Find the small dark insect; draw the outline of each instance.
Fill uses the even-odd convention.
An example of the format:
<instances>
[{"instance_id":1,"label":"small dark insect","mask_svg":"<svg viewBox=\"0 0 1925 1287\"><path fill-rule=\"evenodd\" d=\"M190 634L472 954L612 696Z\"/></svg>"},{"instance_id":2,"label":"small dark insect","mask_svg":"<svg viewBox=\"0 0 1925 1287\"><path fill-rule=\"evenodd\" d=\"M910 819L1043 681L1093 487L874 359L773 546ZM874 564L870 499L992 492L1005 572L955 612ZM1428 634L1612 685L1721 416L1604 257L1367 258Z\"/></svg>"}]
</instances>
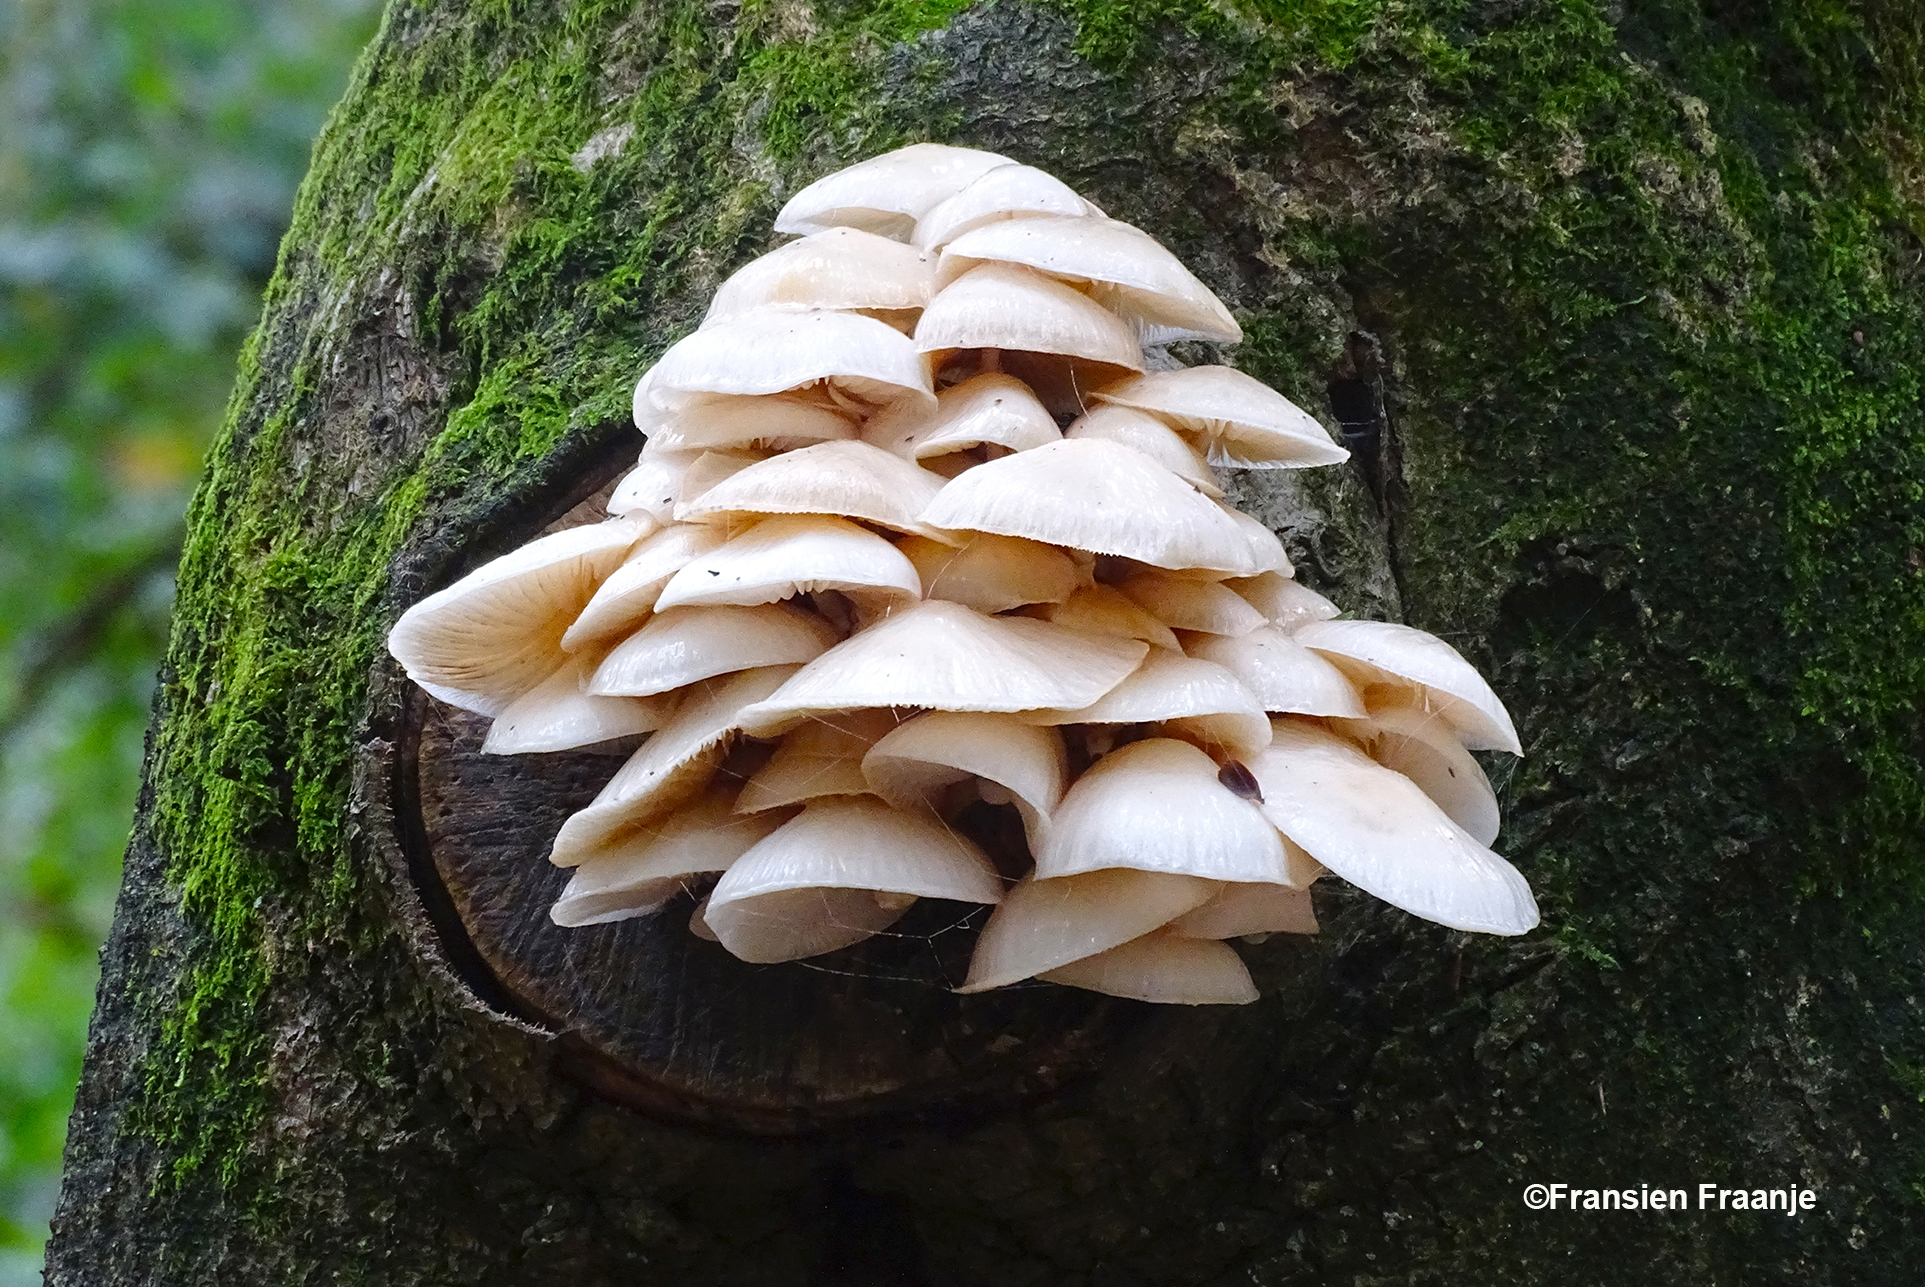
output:
<instances>
[{"instance_id":1,"label":"small dark insect","mask_svg":"<svg viewBox=\"0 0 1925 1287\"><path fill-rule=\"evenodd\" d=\"M1261 789L1251 770L1240 761L1233 759L1224 762L1219 769L1218 780L1227 789L1239 797L1259 804L1263 802Z\"/></svg>"}]
</instances>

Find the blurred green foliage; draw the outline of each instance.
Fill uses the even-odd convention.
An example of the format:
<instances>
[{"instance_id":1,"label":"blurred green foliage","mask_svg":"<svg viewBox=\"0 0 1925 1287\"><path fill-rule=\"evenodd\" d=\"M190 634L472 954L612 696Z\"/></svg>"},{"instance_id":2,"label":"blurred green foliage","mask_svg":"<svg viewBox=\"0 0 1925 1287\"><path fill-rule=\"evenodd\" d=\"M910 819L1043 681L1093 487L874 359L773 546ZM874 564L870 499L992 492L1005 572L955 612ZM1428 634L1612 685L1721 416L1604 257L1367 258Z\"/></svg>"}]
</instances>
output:
<instances>
[{"instance_id":1,"label":"blurred green foliage","mask_svg":"<svg viewBox=\"0 0 1925 1287\"><path fill-rule=\"evenodd\" d=\"M314 135L379 14L374 0L0 0L0 1287L39 1282L40 1250L57 1187L61 1147L132 808L155 668L164 639L180 515L228 393L238 344L253 321Z\"/></svg>"}]
</instances>

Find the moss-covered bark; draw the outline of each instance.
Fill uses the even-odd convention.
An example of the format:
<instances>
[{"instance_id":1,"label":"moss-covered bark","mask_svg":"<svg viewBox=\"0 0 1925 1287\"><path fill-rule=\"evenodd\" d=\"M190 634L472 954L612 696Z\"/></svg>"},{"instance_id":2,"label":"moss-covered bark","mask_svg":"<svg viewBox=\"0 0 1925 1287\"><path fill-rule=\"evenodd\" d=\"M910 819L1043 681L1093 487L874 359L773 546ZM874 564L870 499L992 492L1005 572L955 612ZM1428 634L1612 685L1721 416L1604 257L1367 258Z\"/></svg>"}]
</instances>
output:
<instances>
[{"instance_id":1,"label":"moss-covered bark","mask_svg":"<svg viewBox=\"0 0 1925 1287\"><path fill-rule=\"evenodd\" d=\"M930 1283L1903 1282L1922 1261L1920 842L1925 816L1925 240L1925 21L1911 1L1202 0L526 3L398 0L322 141L192 522L140 823L107 966L50 1260L50 1282ZM778 1146L693 1136L600 1104L555 1075L549 1041L484 1012L410 934L410 896L368 853L353 772L360 747L392 733L397 694L371 679L386 623L450 558L479 556L622 428L633 377L692 322L724 272L762 247L781 196L830 167L916 137L975 143L1042 164L1175 246L1240 313L1250 337L1234 360L1315 408L1368 334L1391 431L1381 517L1354 480L1272 502L1306 568L1451 639L1487 668L1520 717L1529 756L1503 786L1509 851L1541 892L1546 928L1516 944L1465 939L1335 892L1321 943L1254 954L1267 999L1181 1043L1183 1015L1160 1019L1093 1084L997 1122ZM1532 1215L1519 1194L1528 1182L1815 1187L1810 1214Z\"/></svg>"}]
</instances>

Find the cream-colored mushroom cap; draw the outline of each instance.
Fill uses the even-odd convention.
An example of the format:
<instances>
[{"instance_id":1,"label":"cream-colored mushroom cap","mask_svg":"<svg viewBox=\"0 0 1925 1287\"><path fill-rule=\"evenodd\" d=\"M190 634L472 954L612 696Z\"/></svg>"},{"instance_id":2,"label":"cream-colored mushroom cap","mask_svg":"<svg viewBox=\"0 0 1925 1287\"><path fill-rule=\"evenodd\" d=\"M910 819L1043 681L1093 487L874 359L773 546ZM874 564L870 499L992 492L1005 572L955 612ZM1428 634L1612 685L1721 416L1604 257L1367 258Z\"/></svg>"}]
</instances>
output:
<instances>
[{"instance_id":1,"label":"cream-colored mushroom cap","mask_svg":"<svg viewBox=\"0 0 1925 1287\"><path fill-rule=\"evenodd\" d=\"M1071 787L1053 815L1048 842L1037 855L1036 875L1039 881L1116 866L1221 880L1287 882L1285 853L1276 830L1254 804L1235 795L1219 781L1216 762L1192 745L1169 738L1154 738L1129 744L1095 762Z\"/></svg>"},{"instance_id":2,"label":"cream-colored mushroom cap","mask_svg":"<svg viewBox=\"0 0 1925 1287\"><path fill-rule=\"evenodd\" d=\"M1039 618L1065 627L1102 635L1139 639L1156 647L1179 650L1181 645L1171 629L1112 586L1099 584L1080 588L1060 605L1043 605L1034 611Z\"/></svg>"},{"instance_id":3,"label":"cream-colored mushroom cap","mask_svg":"<svg viewBox=\"0 0 1925 1287\"><path fill-rule=\"evenodd\" d=\"M1159 931L1037 976L1042 980L1129 999L1168 1004L1245 1004L1257 1000L1259 995L1241 958L1226 944L1205 938L1180 936Z\"/></svg>"},{"instance_id":4,"label":"cream-colored mushroom cap","mask_svg":"<svg viewBox=\"0 0 1925 1287\"><path fill-rule=\"evenodd\" d=\"M1208 902L1170 923L1165 932L1178 938L1219 939L1276 933L1313 934L1320 932L1309 890L1261 882L1227 884Z\"/></svg>"},{"instance_id":5,"label":"cream-colored mushroom cap","mask_svg":"<svg viewBox=\"0 0 1925 1287\"><path fill-rule=\"evenodd\" d=\"M961 275L934 296L917 325L913 343L939 367L943 355L966 349L994 349L1046 354L1095 364L1086 371L1088 387L1143 368L1137 337L1114 315L1080 293L1034 270L1010 264L986 264Z\"/></svg>"},{"instance_id":6,"label":"cream-colored mushroom cap","mask_svg":"<svg viewBox=\"0 0 1925 1287\"><path fill-rule=\"evenodd\" d=\"M509 704L494 721L480 748L491 755L561 751L658 729L672 713L672 702L664 698L609 697L587 694L582 687L592 666L586 656L571 657L555 674Z\"/></svg>"},{"instance_id":7,"label":"cream-colored mushroom cap","mask_svg":"<svg viewBox=\"0 0 1925 1287\"><path fill-rule=\"evenodd\" d=\"M759 257L734 273L715 293L702 326L706 328L757 309L822 309L909 314L924 307L933 293L934 257L900 242L850 227L836 227L806 236Z\"/></svg>"},{"instance_id":8,"label":"cream-colored mushroom cap","mask_svg":"<svg viewBox=\"0 0 1925 1287\"><path fill-rule=\"evenodd\" d=\"M1139 642L1088 635L1025 618L987 616L957 604L931 599L869 627L814 660L767 700L744 712L745 728L756 737L774 735L813 715L833 711L884 706L959 711L1004 711L1085 706L1125 679L1148 649Z\"/></svg>"},{"instance_id":9,"label":"cream-colored mushroom cap","mask_svg":"<svg viewBox=\"0 0 1925 1287\"><path fill-rule=\"evenodd\" d=\"M746 813L800 803L823 796L864 794L872 790L863 770L863 758L870 748L899 723L893 711L883 709L829 713L803 724L785 736L768 763L745 783L735 805L736 811Z\"/></svg>"},{"instance_id":10,"label":"cream-colored mushroom cap","mask_svg":"<svg viewBox=\"0 0 1925 1287\"><path fill-rule=\"evenodd\" d=\"M725 948L751 963L800 959L850 945L893 923L918 896L993 905L1003 897L1002 879L979 849L934 819L906 813L870 797L838 797L812 802L801 813L741 856L712 891L703 919Z\"/></svg>"},{"instance_id":11,"label":"cream-colored mushroom cap","mask_svg":"<svg viewBox=\"0 0 1925 1287\"><path fill-rule=\"evenodd\" d=\"M1347 720L1338 724L1338 730L1358 742L1375 761L1408 777L1481 845L1491 846L1501 829L1501 815L1495 793L1481 766L1458 739L1454 728L1439 715L1408 706L1380 705L1372 708L1367 719Z\"/></svg>"},{"instance_id":12,"label":"cream-colored mushroom cap","mask_svg":"<svg viewBox=\"0 0 1925 1287\"><path fill-rule=\"evenodd\" d=\"M938 268L938 283L947 283L984 262L1018 264L1089 286L1089 294L1102 305L1142 327L1144 342L1158 344L1189 337L1234 344L1243 338L1241 328L1221 302L1178 259L1151 236L1128 224L1106 218L1046 216L986 224L952 239L943 250Z\"/></svg>"},{"instance_id":13,"label":"cream-colored mushroom cap","mask_svg":"<svg viewBox=\"0 0 1925 1287\"><path fill-rule=\"evenodd\" d=\"M1264 572L1252 577L1232 579L1224 583L1252 604L1274 625L1287 632L1293 632L1314 621L1331 619L1339 615L1339 609L1327 599L1281 572Z\"/></svg>"},{"instance_id":14,"label":"cream-colored mushroom cap","mask_svg":"<svg viewBox=\"0 0 1925 1287\"><path fill-rule=\"evenodd\" d=\"M1168 650L1153 648L1143 663L1128 678L1086 708L1025 712L1023 719L1045 725L1172 723L1170 731L1227 749L1237 755L1248 755L1268 744L1270 737L1269 721L1257 699L1224 668Z\"/></svg>"},{"instance_id":15,"label":"cream-colored mushroom cap","mask_svg":"<svg viewBox=\"0 0 1925 1287\"><path fill-rule=\"evenodd\" d=\"M1358 718L1364 713L1364 705L1353 686L1335 666L1275 626L1265 626L1242 636L1196 635L1184 639L1184 650L1193 657L1218 664L1238 679L1253 694L1260 708L1268 712Z\"/></svg>"},{"instance_id":16,"label":"cream-colored mushroom cap","mask_svg":"<svg viewBox=\"0 0 1925 1287\"><path fill-rule=\"evenodd\" d=\"M1276 721L1273 744L1247 762L1263 795L1262 811L1285 835L1342 878L1385 901L1421 917L1461 930L1509 935L1525 933L1538 923L1538 912L1526 881L1511 865L1472 838L1408 778L1373 761L1354 745L1323 729L1288 719Z\"/></svg>"},{"instance_id":17,"label":"cream-colored mushroom cap","mask_svg":"<svg viewBox=\"0 0 1925 1287\"><path fill-rule=\"evenodd\" d=\"M987 445L1014 451L1028 450L1063 437L1053 418L1029 388L1014 377L994 372L981 374L939 392L934 414L915 404L900 404L880 412L862 428L864 439L907 459L924 460Z\"/></svg>"},{"instance_id":18,"label":"cream-colored mushroom cap","mask_svg":"<svg viewBox=\"0 0 1925 1287\"><path fill-rule=\"evenodd\" d=\"M1221 886L1214 880L1118 867L1056 879L1025 879L1009 890L979 936L965 983L957 991L970 994L1005 986L1107 950L1137 938L1206 903Z\"/></svg>"},{"instance_id":19,"label":"cream-colored mushroom cap","mask_svg":"<svg viewBox=\"0 0 1925 1287\"><path fill-rule=\"evenodd\" d=\"M960 548L924 538L908 537L898 547L914 566L926 597L961 603L985 613L995 614L1029 604L1061 602L1077 589L1083 574L1066 554L1052 546L1013 537L974 533Z\"/></svg>"},{"instance_id":20,"label":"cream-colored mushroom cap","mask_svg":"<svg viewBox=\"0 0 1925 1287\"><path fill-rule=\"evenodd\" d=\"M993 168L953 196L933 208L917 222L912 242L919 247L937 251L956 237L991 222L1044 215L1101 216L1101 211L1058 179L1035 167L1015 163Z\"/></svg>"},{"instance_id":21,"label":"cream-colored mushroom cap","mask_svg":"<svg viewBox=\"0 0 1925 1287\"><path fill-rule=\"evenodd\" d=\"M892 544L866 529L840 518L812 514L768 518L713 550L687 562L662 589L656 605L658 611L685 605L765 604L799 595L834 589L882 604L915 602L923 591L915 566Z\"/></svg>"},{"instance_id":22,"label":"cream-colored mushroom cap","mask_svg":"<svg viewBox=\"0 0 1925 1287\"><path fill-rule=\"evenodd\" d=\"M678 524L654 533L635 546L622 564L606 578L561 638L561 646L571 652L625 633L644 622L651 614L664 586L691 560L720 546L727 538L724 528L695 524Z\"/></svg>"},{"instance_id":23,"label":"cream-colored mushroom cap","mask_svg":"<svg viewBox=\"0 0 1925 1287\"><path fill-rule=\"evenodd\" d=\"M1262 382L1229 367L1210 365L1144 375L1094 392L1093 398L1150 412L1181 428L1204 435L1212 465L1247 468L1298 468L1339 463L1350 454L1331 440L1321 424Z\"/></svg>"},{"instance_id":24,"label":"cream-colored mushroom cap","mask_svg":"<svg viewBox=\"0 0 1925 1287\"><path fill-rule=\"evenodd\" d=\"M819 310L803 312L763 311L740 315L695 332L670 347L647 377L647 401L660 411L672 411L702 395L769 395L824 386L863 403L881 405L906 397L931 405L934 395L917 348L905 335L882 322L859 314Z\"/></svg>"},{"instance_id":25,"label":"cream-colored mushroom cap","mask_svg":"<svg viewBox=\"0 0 1925 1287\"><path fill-rule=\"evenodd\" d=\"M862 759L862 773L872 789L891 803L906 809L936 809L945 789L973 777L1002 791L983 790L983 798L1000 804L991 797L1002 793L1019 812L1032 848L1043 842L1049 817L1062 797L1067 775L1066 754L1060 737L1051 729L1032 726L1005 714L933 711L905 722L875 744Z\"/></svg>"},{"instance_id":26,"label":"cream-colored mushroom cap","mask_svg":"<svg viewBox=\"0 0 1925 1287\"><path fill-rule=\"evenodd\" d=\"M1013 164L1008 158L980 150L920 142L900 148L830 174L802 188L783 207L773 224L777 232L805 235L838 226L856 227L888 238L907 239L919 217L996 167Z\"/></svg>"},{"instance_id":27,"label":"cream-colored mushroom cap","mask_svg":"<svg viewBox=\"0 0 1925 1287\"><path fill-rule=\"evenodd\" d=\"M1254 564L1260 571L1289 576L1294 574L1294 567L1277 533L1255 517L1236 508L1219 499L1217 504L1237 525L1243 533L1251 551Z\"/></svg>"},{"instance_id":28,"label":"cream-colored mushroom cap","mask_svg":"<svg viewBox=\"0 0 1925 1287\"><path fill-rule=\"evenodd\" d=\"M1223 491L1203 453L1174 429L1150 414L1114 404L1099 404L1072 423L1061 435L1066 438L1096 438L1118 443L1140 451L1213 499L1222 497Z\"/></svg>"},{"instance_id":29,"label":"cream-colored mushroom cap","mask_svg":"<svg viewBox=\"0 0 1925 1287\"><path fill-rule=\"evenodd\" d=\"M643 628L612 649L589 680L588 692L602 695L648 696L735 671L814 660L839 640L831 624L799 607L772 603L755 606L709 606L668 608L658 611Z\"/></svg>"},{"instance_id":30,"label":"cream-colored mushroom cap","mask_svg":"<svg viewBox=\"0 0 1925 1287\"><path fill-rule=\"evenodd\" d=\"M976 466L948 482L921 515L925 524L955 531L984 531L1128 558L1166 569L1205 569L1247 576L1259 570L1244 531L1213 502L1144 454L1115 443L1091 439L1065 440Z\"/></svg>"},{"instance_id":31,"label":"cream-colored mushroom cap","mask_svg":"<svg viewBox=\"0 0 1925 1287\"><path fill-rule=\"evenodd\" d=\"M740 711L774 692L798 667L787 665L748 670L694 685L681 694L671 719L635 752L590 805L567 818L559 830L550 856L556 866L573 866L676 809L704 787L720 762L727 744L740 732Z\"/></svg>"},{"instance_id":32,"label":"cream-colored mushroom cap","mask_svg":"<svg viewBox=\"0 0 1925 1287\"><path fill-rule=\"evenodd\" d=\"M664 413L660 423L648 431L650 445L645 449L644 464L656 451L723 450L766 446L780 451L819 442L853 439L858 436L857 422L845 412L802 398L775 396L715 395L693 399L673 413Z\"/></svg>"},{"instance_id":33,"label":"cream-colored mushroom cap","mask_svg":"<svg viewBox=\"0 0 1925 1287\"><path fill-rule=\"evenodd\" d=\"M673 522L673 511L681 493L682 483L688 467L699 455L699 451L687 450L644 455L635 467L619 480L606 505L611 516L646 518L663 525Z\"/></svg>"},{"instance_id":34,"label":"cream-colored mushroom cap","mask_svg":"<svg viewBox=\"0 0 1925 1287\"><path fill-rule=\"evenodd\" d=\"M550 914L553 923L567 927L613 922L650 913L689 887L691 876L726 870L740 855L788 819L782 812L768 812L752 818L733 814L728 793L712 789L690 805L579 864Z\"/></svg>"},{"instance_id":35,"label":"cream-colored mushroom cap","mask_svg":"<svg viewBox=\"0 0 1925 1287\"><path fill-rule=\"evenodd\" d=\"M564 530L535 540L491 562L407 609L387 638L388 649L420 687L444 702L485 715L497 715L560 668L565 660L560 639L602 581L654 524L645 517L630 517Z\"/></svg>"},{"instance_id":36,"label":"cream-colored mushroom cap","mask_svg":"<svg viewBox=\"0 0 1925 1287\"><path fill-rule=\"evenodd\" d=\"M677 516L685 521L712 522L753 515L788 514L826 514L870 522L899 531L929 534L917 517L940 492L945 480L864 441L824 443L777 455L740 471L695 500L678 507Z\"/></svg>"},{"instance_id":37,"label":"cream-colored mushroom cap","mask_svg":"<svg viewBox=\"0 0 1925 1287\"><path fill-rule=\"evenodd\" d=\"M1119 590L1171 628L1234 637L1248 634L1265 625L1263 616L1254 606L1221 583L1180 576L1161 569L1147 568L1134 570L1116 585Z\"/></svg>"},{"instance_id":38,"label":"cream-colored mushroom cap","mask_svg":"<svg viewBox=\"0 0 1925 1287\"><path fill-rule=\"evenodd\" d=\"M1503 750L1522 756L1522 747L1509 714L1483 677L1452 647L1439 638L1411 627L1388 622L1331 620L1306 625L1295 634L1299 642L1329 658L1360 687L1381 683L1404 691L1400 700L1438 713L1455 729L1461 741L1471 749Z\"/></svg>"}]
</instances>

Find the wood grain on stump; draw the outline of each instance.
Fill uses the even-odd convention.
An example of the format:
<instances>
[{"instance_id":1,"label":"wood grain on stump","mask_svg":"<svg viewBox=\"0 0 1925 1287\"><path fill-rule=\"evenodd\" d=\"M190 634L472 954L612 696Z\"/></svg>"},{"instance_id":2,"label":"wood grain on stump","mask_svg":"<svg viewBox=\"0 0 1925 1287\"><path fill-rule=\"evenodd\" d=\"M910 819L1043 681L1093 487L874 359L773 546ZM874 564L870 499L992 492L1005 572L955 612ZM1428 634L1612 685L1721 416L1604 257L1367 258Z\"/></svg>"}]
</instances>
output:
<instances>
[{"instance_id":1,"label":"wood grain on stump","mask_svg":"<svg viewBox=\"0 0 1925 1287\"><path fill-rule=\"evenodd\" d=\"M561 1035L570 1071L606 1094L658 1113L733 1129L790 1134L883 1115L929 1116L984 1108L1045 1093L1088 1068L1139 1005L1039 982L981 995L955 994L988 908L924 899L888 930L854 947L795 963L747 964L688 930L694 897L684 893L650 916L577 928L557 927L548 912L572 873L547 861L562 821L595 797L640 739L568 752L506 756L481 753L490 720L436 701L410 685L409 707L396 753L400 842L450 958L484 999ZM593 497L545 526L549 530L601 517Z\"/></svg>"}]
</instances>

